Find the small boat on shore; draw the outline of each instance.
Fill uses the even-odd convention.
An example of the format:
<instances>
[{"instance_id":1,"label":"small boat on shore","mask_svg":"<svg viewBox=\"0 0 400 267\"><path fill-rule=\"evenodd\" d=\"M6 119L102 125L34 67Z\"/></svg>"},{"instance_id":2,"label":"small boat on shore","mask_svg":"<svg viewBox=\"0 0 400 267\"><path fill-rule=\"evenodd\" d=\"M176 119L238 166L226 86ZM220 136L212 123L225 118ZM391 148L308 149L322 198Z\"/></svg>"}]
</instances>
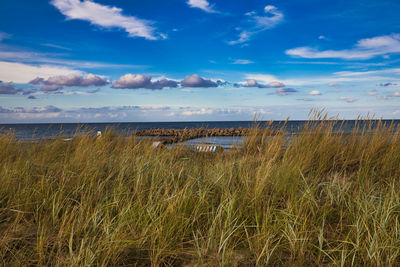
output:
<instances>
[{"instance_id":1,"label":"small boat on shore","mask_svg":"<svg viewBox=\"0 0 400 267\"><path fill-rule=\"evenodd\" d=\"M196 145L196 151L201 152L223 152L224 150L224 148L218 145Z\"/></svg>"}]
</instances>

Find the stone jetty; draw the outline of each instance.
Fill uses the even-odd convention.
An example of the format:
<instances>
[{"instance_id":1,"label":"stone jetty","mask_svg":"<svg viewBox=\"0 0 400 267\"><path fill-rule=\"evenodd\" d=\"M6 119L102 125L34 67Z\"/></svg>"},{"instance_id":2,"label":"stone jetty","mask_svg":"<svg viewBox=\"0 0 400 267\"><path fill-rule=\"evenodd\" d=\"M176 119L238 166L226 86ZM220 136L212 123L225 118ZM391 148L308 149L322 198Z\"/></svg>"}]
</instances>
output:
<instances>
[{"instance_id":1,"label":"stone jetty","mask_svg":"<svg viewBox=\"0 0 400 267\"><path fill-rule=\"evenodd\" d=\"M202 127L203 128L177 129L160 129L162 128L155 129L151 129L143 130L136 132L136 136L147 136L158 137L157 140L160 140L162 143L167 144L185 141L187 140L204 137L210 137L233 136L245 136L250 133L250 129L241 127L235 128L212 128L210 129ZM271 135L275 134L271 130Z\"/></svg>"}]
</instances>

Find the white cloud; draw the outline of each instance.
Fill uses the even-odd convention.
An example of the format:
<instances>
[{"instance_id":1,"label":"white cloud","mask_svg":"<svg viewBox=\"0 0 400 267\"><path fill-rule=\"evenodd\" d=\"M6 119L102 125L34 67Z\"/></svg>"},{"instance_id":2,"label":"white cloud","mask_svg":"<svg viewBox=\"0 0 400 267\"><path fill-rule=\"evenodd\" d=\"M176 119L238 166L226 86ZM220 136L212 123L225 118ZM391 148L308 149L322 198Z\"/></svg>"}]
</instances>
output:
<instances>
[{"instance_id":1,"label":"white cloud","mask_svg":"<svg viewBox=\"0 0 400 267\"><path fill-rule=\"evenodd\" d=\"M2 83L0 80L0 95L13 95L22 93L22 90L15 87L16 86L10 83Z\"/></svg>"},{"instance_id":2,"label":"white cloud","mask_svg":"<svg viewBox=\"0 0 400 267\"><path fill-rule=\"evenodd\" d=\"M262 84L258 82L254 79L249 79L244 83L244 87L250 87L267 88L274 88L285 87L285 85L283 83L275 81L272 81L267 84Z\"/></svg>"},{"instance_id":3,"label":"white cloud","mask_svg":"<svg viewBox=\"0 0 400 267\"><path fill-rule=\"evenodd\" d=\"M239 33L239 38L236 40L228 42L228 44L233 45L237 44L244 43L250 40L251 36L254 35L254 32L248 32L247 30L243 30L243 31Z\"/></svg>"},{"instance_id":4,"label":"white cloud","mask_svg":"<svg viewBox=\"0 0 400 267\"><path fill-rule=\"evenodd\" d=\"M344 102L351 103L356 102L358 99L359 98L349 97L340 97L339 100L346 101Z\"/></svg>"},{"instance_id":5,"label":"white cloud","mask_svg":"<svg viewBox=\"0 0 400 267\"><path fill-rule=\"evenodd\" d=\"M376 98L377 99L384 100L388 100L388 96L377 95Z\"/></svg>"},{"instance_id":6,"label":"white cloud","mask_svg":"<svg viewBox=\"0 0 400 267\"><path fill-rule=\"evenodd\" d=\"M50 3L54 6L64 15L69 19L75 19L88 21L92 24L107 28L118 27L116 28L121 28L128 32L130 37L142 37L149 40L154 40L164 38L160 35L154 34L155 28L150 25L154 22L137 18L133 16L127 16L122 14L123 10L120 8L102 5L89 0L82 1L78 0L52 0Z\"/></svg>"},{"instance_id":7,"label":"white cloud","mask_svg":"<svg viewBox=\"0 0 400 267\"><path fill-rule=\"evenodd\" d=\"M61 59L57 58L61 55L57 53L42 53L22 51L0 51L0 60L7 61L13 61L21 63L36 64L50 64L66 66L73 68L85 69L98 68L145 68L148 66L132 65L117 64L98 62L93 62L74 60Z\"/></svg>"},{"instance_id":8,"label":"white cloud","mask_svg":"<svg viewBox=\"0 0 400 267\"><path fill-rule=\"evenodd\" d=\"M397 91L395 92L390 96L396 97L400 97L400 91Z\"/></svg>"},{"instance_id":9,"label":"white cloud","mask_svg":"<svg viewBox=\"0 0 400 267\"><path fill-rule=\"evenodd\" d=\"M249 80L256 80L264 83L268 83L273 82L278 80L278 78L276 76L268 74L245 74L245 78Z\"/></svg>"},{"instance_id":10,"label":"white cloud","mask_svg":"<svg viewBox=\"0 0 400 267\"><path fill-rule=\"evenodd\" d=\"M331 82L331 83L328 84L329 87L337 87L342 86L340 84L336 84Z\"/></svg>"},{"instance_id":11,"label":"white cloud","mask_svg":"<svg viewBox=\"0 0 400 267\"><path fill-rule=\"evenodd\" d=\"M163 79L154 81L152 81L152 77L150 75L136 74L126 74L122 76L115 82L114 83L112 87L118 89L137 89L141 88L148 89L162 89L166 87L177 87L178 83L175 81L167 79Z\"/></svg>"},{"instance_id":12,"label":"white cloud","mask_svg":"<svg viewBox=\"0 0 400 267\"><path fill-rule=\"evenodd\" d=\"M249 11L251 12L246 12L245 15L248 16L252 16L258 13L255 11Z\"/></svg>"},{"instance_id":13,"label":"white cloud","mask_svg":"<svg viewBox=\"0 0 400 267\"><path fill-rule=\"evenodd\" d=\"M299 47L291 49L285 51L286 54L292 56L297 57L314 59L323 58L336 58L348 60L363 60L370 59L377 56L384 56L388 54L396 53L400 53L400 34L392 34L390 35L373 37L359 40L355 46L351 49L337 50L325 50L321 51L317 49L307 46L303 47Z\"/></svg>"},{"instance_id":14,"label":"white cloud","mask_svg":"<svg viewBox=\"0 0 400 267\"><path fill-rule=\"evenodd\" d=\"M273 81L279 81L287 85L293 86L312 85L327 85L331 87L336 87L341 86L342 83L351 82L386 82L390 81L395 82L400 82L400 68L392 68L390 69L386 69L375 71L356 72L348 71L337 72L323 76L313 76L293 78L280 78L273 75L268 74L252 73L244 74L245 79L253 79L263 83L269 83Z\"/></svg>"},{"instance_id":15,"label":"white cloud","mask_svg":"<svg viewBox=\"0 0 400 267\"><path fill-rule=\"evenodd\" d=\"M12 36L9 34L4 32L0 32L0 41L5 40L3 39L8 39Z\"/></svg>"},{"instance_id":16,"label":"white cloud","mask_svg":"<svg viewBox=\"0 0 400 267\"><path fill-rule=\"evenodd\" d=\"M212 109L208 109L202 108L203 109L195 110L187 110L182 112L181 114L185 116L200 115L210 115L214 112L213 111Z\"/></svg>"},{"instance_id":17,"label":"white cloud","mask_svg":"<svg viewBox=\"0 0 400 267\"><path fill-rule=\"evenodd\" d=\"M264 16L257 16L255 11L245 13L246 16L250 17L249 21L251 25L249 29L245 29L240 32L237 40L230 41L228 44L232 45L244 43L250 40L252 36L256 34L272 28L276 26L282 22L284 18L284 16L282 12L278 10L275 6L271 5L267 5L264 9Z\"/></svg>"},{"instance_id":18,"label":"white cloud","mask_svg":"<svg viewBox=\"0 0 400 267\"><path fill-rule=\"evenodd\" d=\"M264 16L254 16L254 18L256 22L258 27L262 29L269 29L276 26L277 24L281 23L284 17L283 13L278 10L275 6L271 5L267 5L266 7L265 5L264 11L266 15Z\"/></svg>"},{"instance_id":19,"label":"white cloud","mask_svg":"<svg viewBox=\"0 0 400 267\"><path fill-rule=\"evenodd\" d=\"M187 3L190 7L194 8L198 8L208 13L217 13L217 12L214 8L212 4L211 6L207 0L190 0Z\"/></svg>"},{"instance_id":20,"label":"white cloud","mask_svg":"<svg viewBox=\"0 0 400 267\"><path fill-rule=\"evenodd\" d=\"M110 82L107 79L107 78L92 74L88 74L84 76L79 74L71 74L54 76L50 77L46 80L40 77L34 79L29 82L30 84L37 85L42 84L41 90L47 92L58 91L63 88L64 85L69 87L74 86L84 87L93 86L103 86Z\"/></svg>"},{"instance_id":21,"label":"white cloud","mask_svg":"<svg viewBox=\"0 0 400 267\"><path fill-rule=\"evenodd\" d=\"M283 87L285 86L283 83L279 82L271 82L267 85L272 88Z\"/></svg>"},{"instance_id":22,"label":"white cloud","mask_svg":"<svg viewBox=\"0 0 400 267\"><path fill-rule=\"evenodd\" d=\"M44 46L57 49L71 51L72 49L67 47L55 44L49 43L43 43L42 46Z\"/></svg>"},{"instance_id":23,"label":"white cloud","mask_svg":"<svg viewBox=\"0 0 400 267\"><path fill-rule=\"evenodd\" d=\"M250 60L242 59L237 59L233 61L232 64L245 65L249 64L253 64L254 62Z\"/></svg>"},{"instance_id":24,"label":"white cloud","mask_svg":"<svg viewBox=\"0 0 400 267\"><path fill-rule=\"evenodd\" d=\"M273 93L271 94L276 94L282 96L286 96L292 93L294 93L299 92L295 89L291 88L286 88L282 87L284 88L279 88Z\"/></svg>"},{"instance_id":25,"label":"white cloud","mask_svg":"<svg viewBox=\"0 0 400 267\"><path fill-rule=\"evenodd\" d=\"M82 72L72 69L65 67L46 65L30 65L21 63L17 63L0 61L0 80L6 82L23 83L27 83L37 77L41 77L46 79L53 76L73 74L81 74Z\"/></svg>"},{"instance_id":26,"label":"white cloud","mask_svg":"<svg viewBox=\"0 0 400 267\"><path fill-rule=\"evenodd\" d=\"M387 69L372 71L357 72L353 71L346 71L336 72L333 74L346 77L357 76L365 76L379 74L400 74L400 68L390 68L392 69Z\"/></svg>"},{"instance_id":27,"label":"white cloud","mask_svg":"<svg viewBox=\"0 0 400 267\"><path fill-rule=\"evenodd\" d=\"M309 95L321 95L321 92L317 90L312 90L314 91L309 92Z\"/></svg>"},{"instance_id":28,"label":"white cloud","mask_svg":"<svg viewBox=\"0 0 400 267\"><path fill-rule=\"evenodd\" d=\"M203 88L210 87L218 87L218 83L208 79L205 79L201 77L197 74L192 74L194 75L189 75L185 77L185 78L181 83L182 86L187 87L205 87Z\"/></svg>"}]
</instances>

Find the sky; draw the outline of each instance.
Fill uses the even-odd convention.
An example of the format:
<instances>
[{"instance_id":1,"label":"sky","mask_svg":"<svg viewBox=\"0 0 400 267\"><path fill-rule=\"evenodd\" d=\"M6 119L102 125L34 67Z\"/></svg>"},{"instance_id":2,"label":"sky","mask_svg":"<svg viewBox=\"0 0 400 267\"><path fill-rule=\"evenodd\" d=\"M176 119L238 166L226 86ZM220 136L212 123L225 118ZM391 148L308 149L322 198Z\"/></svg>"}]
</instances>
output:
<instances>
[{"instance_id":1,"label":"sky","mask_svg":"<svg viewBox=\"0 0 400 267\"><path fill-rule=\"evenodd\" d=\"M280 1L242 0L233 1L217 0L83 0L1 0L0 7L0 123L190 121L215 121L252 120L256 117L263 120L306 119L311 109L325 110L330 116L351 119L361 116L400 120L400 0L372 0L302 0Z\"/></svg>"}]
</instances>

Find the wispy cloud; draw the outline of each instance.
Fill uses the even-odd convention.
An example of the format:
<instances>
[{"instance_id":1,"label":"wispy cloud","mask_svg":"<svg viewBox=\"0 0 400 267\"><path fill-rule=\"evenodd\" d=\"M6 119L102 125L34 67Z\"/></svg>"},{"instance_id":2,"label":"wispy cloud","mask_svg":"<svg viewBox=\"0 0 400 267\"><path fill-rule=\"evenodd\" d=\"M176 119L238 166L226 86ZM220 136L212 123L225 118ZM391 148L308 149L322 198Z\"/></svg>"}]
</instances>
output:
<instances>
[{"instance_id":1,"label":"wispy cloud","mask_svg":"<svg viewBox=\"0 0 400 267\"><path fill-rule=\"evenodd\" d=\"M337 87L342 86L340 84L332 83L332 82L327 85L330 87Z\"/></svg>"},{"instance_id":2,"label":"wispy cloud","mask_svg":"<svg viewBox=\"0 0 400 267\"><path fill-rule=\"evenodd\" d=\"M4 122L15 121L25 122L30 121L67 121L71 122L82 121L108 121L147 121L154 118L170 121L172 119L185 121L189 118L192 120L201 120L208 119L212 116L221 119L232 119L239 115L244 119L252 120L255 113L264 115L271 113L266 107L249 107L245 106L241 107L223 108L199 107L154 105L130 106L114 106L92 107L79 107L61 108L51 105L41 107L37 107L25 108L21 107L9 108L4 108L0 105L0 121Z\"/></svg>"},{"instance_id":3,"label":"wispy cloud","mask_svg":"<svg viewBox=\"0 0 400 267\"><path fill-rule=\"evenodd\" d=\"M58 57L65 56L64 54L56 53L42 53L26 51L0 51L0 60L7 61L11 61L20 63L37 64L46 64L59 65L67 67L83 69L102 68L146 68L149 66L138 65L120 64L116 64L100 62L96 62L76 60L61 59Z\"/></svg>"},{"instance_id":4,"label":"wispy cloud","mask_svg":"<svg viewBox=\"0 0 400 267\"><path fill-rule=\"evenodd\" d=\"M227 42L231 45L240 44L248 42L253 36L259 33L272 28L276 26L282 22L284 17L283 13L276 7L272 5L267 5L264 9L265 14L260 16L254 11L245 13L245 15L250 18L246 21L251 25L245 29L239 28L240 32L237 39L229 42Z\"/></svg>"},{"instance_id":5,"label":"wispy cloud","mask_svg":"<svg viewBox=\"0 0 400 267\"><path fill-rule=\"evenodd\" d=\"M73 74L81 74L81 72L67 67L56 66L44 65L32 65L20 63L8 62L0 61L0 80L7 82L21 83L27 83L37 77L41 77L46 79L53 76Z\"/></svg>"},{"instance_id":6,"label":"wispy cloud","mask_svg":"<svg viewBox=\"0 0 400 267\"><path fill-rule=\"evenodd\" d=\"M253 64L254 62L250 60L244 59L238 59L234 60L231 64L244 65Z\"/></svg>"},{"instance_id":7,"label":"wispy cloud","mask_svg":"<svg viewBox=\"0 0 400 267\"><path fill-rule=\"evenodd\" d=\"M214 5L210 5L210 3L206 0L190 0L186 3L192 8L198 8L208 13L217 13L219 12L215 10Z\"/></svg>"},{"instance_id":8,"label":"wispy cloud","mask_svg":"<svg viewBox=\"0 0 400 267\"><path fill-rule=\"evenodd\" d=\"M389 83L383 83L379 84L379 86L386 87L390 86L394 86L398 84L387 82Z\"/></svg>"},{"instance_id":9,"label":"wispy cloud","mask_svg":"<svg viewBox=\"0 0 400 267\"><path fill-rule=\"evenodd\" d=\"M340 97L339 100L344 101L348 103L352 103L358 101L358 98L350 97Z\"/></svg>"},{"instance_id":10,"label":"wispy cloud","mask_svg":"<svg viewBox=\"0 0 400 267\"><path fill-rule=\"evenodd\" d=\"M300 98L295 100L309 102L313 102L317 100L316 98Z\"/></svg>"},{"instance_id":11,"label":"wispy cloud","mask_svg":"<svg viewBox=\"0 0 400 267\"><path fill-rule=\"evenodd\" d=\"M7 33L3 32L0 32L0 41L2 41L2 40L11 38L11 35Z\"/></svg>"},{"instance_id":12,"label":"wispy cloud","mask_svg":"<svg viewBox=\"0 0 400 267\"><path fill-rule=\"evenodd\" d=\"M55 44L48 43L44 43L41 45L48 47L62 50L66 50L69 51L73 49L67 47Z\"/></svg>"},{"instance_id":13,"label":"wispy cloud","mask_svg":"<svg viewBox=\"0 0 400 267\"><path fill-rule=\"evenodd\" d=\"M393 34L387 35L363 39L359 40L354 47L350 49L338 50L320 50L307 46L290 49L285 51L286 54L295 57L308 58L312 59L325 58L335 58L349 60L364 60L373 58L377 56L384 56L390 54L396 53L400 53L400 34Z\"/></svg>"},{"instance_id":14,"label":"wispy cloud","mask_svg":"<svg viewBox=\"0 0 400 267\"><path fill-rule=\"evenodd\" d=\"M272 94L276 94L282 96L286 96L290 94L298 92L296 89L292 88L291 88L281 87L283 88L279 88L274 92L276 93L270 93Z\"/></svg>"},{"instance_id":15,"label":"wispy cloud","mask_svg":"<svg viewBox=\"0 0 400 267\"><path fill-rule=\"evenodd\" d=\"M102 5L89 0L82 1L78 0L52 0L50 3L54 6L64 15L69 19L73 19L89 21L91 24L107 28L122 28L128 33L130 37L142 37L149 40L163 39L166 37L162 34L155 34L156 29L150 25L154 24L152 21L140 19L136 17L124 15L122 14L123 10L117 7L111 7L106 5Z\"/></svg>"},{"instance_id":16,"label":"wispy cloud","mask_svg":"<svg viewBox=\"0 0 400 267\"><path fill-rule=\"evenodd\" d=\"M344 71L336 72L333 74L345 77L360 76L367 76L374 75L379 74L377 75L386 74L395 74L399 75L400 73L400 68L391 68L387 69L378 70L370 71Z\"/></svg>"},{"instance_id":17,"label":"wispy cloud","mask_svg":"<svg viewBox=\"0 0 400 267\"><path fill-rule=\"evenodd\" d=\"M63 110L59 108L52 105L47 105L49 106L39 107L33 107L29 108L19 107L11 108L11 109L0 107L0 113L11 113L22 114L29 113L33 114L44 113L58 113L62 111Z\"/></svg>"},{"instance_id":18,"label":"wispy cloud","mask_svg":"<svg viewBox=\"0 0 400 267\"><path fill-rule=\"evenodd\" d=\"M386 69L372 71L344 71L336 72L322 76L314 76L291 78L280 78L270 74L252 73L244 74L245 79L253 79L259 82L268 83L274 81L279 81L287 85L293 86L310 85L327 85L330 87L337 87L342 85L342 83L353 82L378 82L385 81L400 82L400 68L390 68Z\"/></svg>"},{"instance_id":19,"label":"wispy cloud","mask_svg":"<svg viewBox=\"0 0 400 267\"><path fill-rule=\"evenodd\" d=\"M212 109L200 108L202 109L194 110L186 110L181 113L184 116L202 115L209 115L213 114L214 111Z\"/></svg>"},{"instance_id":20,"label":"wispy cloud","mask_svg":"<svg viewBox=\"0 0 400 267\"><path fill-rule=\"evenodd\" d=\"M400 91L396 91L390 96L395 97L400 97Z\"/></svg>"}]
</instances>

